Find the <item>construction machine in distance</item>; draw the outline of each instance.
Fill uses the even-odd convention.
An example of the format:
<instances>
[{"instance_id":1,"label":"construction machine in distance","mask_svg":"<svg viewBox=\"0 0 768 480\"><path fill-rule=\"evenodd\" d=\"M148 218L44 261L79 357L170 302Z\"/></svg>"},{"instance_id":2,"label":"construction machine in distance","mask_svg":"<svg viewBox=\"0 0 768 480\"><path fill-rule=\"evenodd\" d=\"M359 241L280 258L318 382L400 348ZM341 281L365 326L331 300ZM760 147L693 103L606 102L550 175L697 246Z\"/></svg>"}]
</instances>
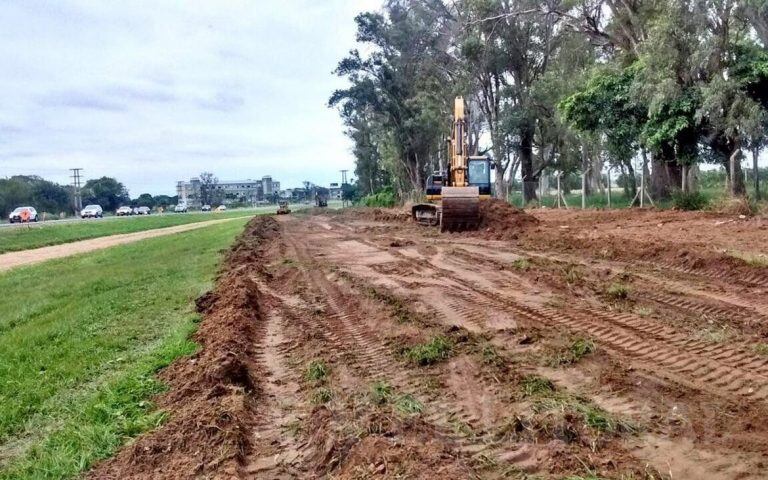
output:
<instances>
[{"instance_id":1,"label":"construction machine in distance","mask_svg":"<svg viewBox=\"0 0 768 480\"><path fill-rule=\"evenodd\" d=\"M430 226L440 225L440 231L460 231L477 229L481 220L480 213L480 201L490 199L491 195L490 171L492 166L489 156L471 156L469 150L469 128L463 97L456 97L454 103L454 119L451 137L447 140L450 163L447 171L434 172L426 181L425 195L428 203L415 204L412 208L412 217L418 223Z\"/></svg>"},{"instance_id":2,"label":"construction machine in distance","mask_svg":"<svg viewBox=\"0 0 768 480\"><path fill-rule=\"evenodd\" d=\"M317 187L315 195L315 206L322 208L328 206L328 201L329 193L328 189L321 187Z\"/></svg>"},{"instance_id":3,"label":"construction machine in distance","mask_svg":"<svg viewBox=\"0 0 768 480\"><path fill-rule=\"evenodd\" d=\"M286 201L279 201L278 204L278 208L276 213L279 215L284 214L289 214L291 211L289 207L288 206L288 202Z\"/></svg>"}]
</instances>

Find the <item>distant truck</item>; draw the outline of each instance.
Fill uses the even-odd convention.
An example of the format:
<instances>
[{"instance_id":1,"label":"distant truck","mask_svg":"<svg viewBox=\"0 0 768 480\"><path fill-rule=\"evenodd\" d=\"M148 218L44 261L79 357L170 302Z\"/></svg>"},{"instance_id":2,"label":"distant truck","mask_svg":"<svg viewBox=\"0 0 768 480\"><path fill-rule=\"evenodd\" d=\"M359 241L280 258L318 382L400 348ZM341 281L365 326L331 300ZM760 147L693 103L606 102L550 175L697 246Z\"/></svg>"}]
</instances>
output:
<instances>
[{"instance_id":1,"label":"distant truck","mask_svg":"<svg viewBox=\"0 0 768 480\"><path fill-rule=\"evenodd\" d=\"M315 207L327 207L328 203L329 194L329 190L324 188L317 188L315 196Z\"/></svg>"}]
</instances>

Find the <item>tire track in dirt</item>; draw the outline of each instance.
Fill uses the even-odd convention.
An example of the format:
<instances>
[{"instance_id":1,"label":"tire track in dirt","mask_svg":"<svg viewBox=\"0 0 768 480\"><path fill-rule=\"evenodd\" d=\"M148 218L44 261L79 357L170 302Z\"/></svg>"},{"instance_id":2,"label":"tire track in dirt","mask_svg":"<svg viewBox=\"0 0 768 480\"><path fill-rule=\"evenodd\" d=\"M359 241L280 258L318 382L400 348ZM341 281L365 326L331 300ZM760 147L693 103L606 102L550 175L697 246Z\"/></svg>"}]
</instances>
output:
<instances>
[{"instance_id":1,"label":"tire track in dirt","mask_svg":"<svg viewBox=\"0 0 768 480\"><path fill-rule=\"evenodd\" d=\"M635 358L649 374L659 376L658 367L663 367L667 373L661 377L699 390L708 391L728 399L733 393L752 400L768 401L768 369L765 360L746 352L719 345L713 345L695 341L671 328L627 314L612 314L596 309L577 309L572 307L557 309L544 306L531 306L512 299L520 294L511 290L485 288L465 279L473 268L471 264L464 264L462 271L444 268L425 258L424 261L441 275L465 287L463 294L463 307L466 311L473 310L477 316L490 309L501 309L525 319L535 325L543 321L551 326L567 328L572 331L586 333L607 349L627 357ZM380 249L384 248L364 238L356 238L361 242ZM454 257L450 260L455 266L463 263ZM514 281L521 281L521 277L513 276Z\"/></svg>"},{"instance_id":2,"label":"tire track in dirt","mask_svg":"<svg viewBox=\"0 0 768 480\"><path fill-rule=\"evenodd\" d=\"M286 434L292 422L298 421L302 414L300 402L298 380L288 366L288 359L290 342L284 338L284 332L288 331L283 318L273 306L264 306L264 320L257 331L259 341L255 359L261 370L265 372L261 385L262 393L261 415L253 429L253 450L258 453L258 457L247 460L244 470L248 475L267 476L271 478L296 478L298 473L295 467L301 461L302 447L291 436ZM261 292L268 292L260 282L254 278ZM269 299L269 295L265 294L264 299Z\"/></svg>"},{"instance_id":3,"label":"tire track in dirt","mask_svg":"<svg viewBox=\"0 0 768 480\"><path fill-rule=\"evenodd\" d=\"M328 279L321 268L302 268L304 274L315 289L320 293L330 312L324 316L329 322L322 330L325 337L347 362L351 369L361 378L370 383L377 380L387 381L400 392L411 395L425 405L427 411L422 418L437 428L439 432L455 441L459 451L469 454L488 453L494 445L490 436L467 436L458 434L453 430L458 420L472 427L480 424L480 418L452 399L433 392L425 393L422 389L423 380L429 375L427 372L410 370L393 357L393 346L368 327L360 317L361 313L338 288L334 282ZM291 251L289 255L295 255L301 265L313 265L312 257L304 245L295 240L301 235L291 235L290 228L286 228L286 241ZM341 336L335 332L341 332Z\"/></svg>"}]
</instances>

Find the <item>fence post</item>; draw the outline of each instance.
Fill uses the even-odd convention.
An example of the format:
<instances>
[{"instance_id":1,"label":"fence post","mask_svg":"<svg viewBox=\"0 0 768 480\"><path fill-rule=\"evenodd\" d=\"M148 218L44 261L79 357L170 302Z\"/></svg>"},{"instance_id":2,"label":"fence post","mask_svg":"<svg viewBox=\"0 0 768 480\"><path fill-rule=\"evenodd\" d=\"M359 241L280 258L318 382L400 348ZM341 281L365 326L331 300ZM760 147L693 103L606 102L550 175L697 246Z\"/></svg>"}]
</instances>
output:
<instances>
[{"instance_id":1,"label":"fence post","mask_svg":"<svg viewBox=\"0 0 768 480\"><path fill-rule=\"evenodd\" d=\"M609 167L607 171L607 190L608 208L611 209L612 207L611 184L611 168Z\"/></svg>"}]
</instances>

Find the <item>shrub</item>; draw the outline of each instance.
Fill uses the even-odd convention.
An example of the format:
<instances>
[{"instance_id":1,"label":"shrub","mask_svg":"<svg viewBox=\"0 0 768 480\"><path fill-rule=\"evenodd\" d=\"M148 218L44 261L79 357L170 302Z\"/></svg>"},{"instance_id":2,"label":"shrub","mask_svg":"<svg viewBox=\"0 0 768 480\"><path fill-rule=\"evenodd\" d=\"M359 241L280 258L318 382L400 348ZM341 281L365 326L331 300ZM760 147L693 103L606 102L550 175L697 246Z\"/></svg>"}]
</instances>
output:
<instances>
[{"instance_id":1,"label":"shrub","mask_svg":"<svg viewBox=\"0 0 768 480\"><path fill-rule=\"evenodd\" d=\"M390 208L395 206L398 202L397 195L391 187L386 187L373 194L365 196L361 200L362 204L368 207L377 207Z\"/></svg>"},{"instance_id":2,"label":"shrub","mask_svg":"<svg viewBox=\"0 0 768 480\"><path fill-rule=\"evenodd\" d=\"M687 211L700 210L709 205L709 198L700 191L692 192L684 192L680 190L672 191L672 203L675 208Z\"/></svg>"}]
</instances>

